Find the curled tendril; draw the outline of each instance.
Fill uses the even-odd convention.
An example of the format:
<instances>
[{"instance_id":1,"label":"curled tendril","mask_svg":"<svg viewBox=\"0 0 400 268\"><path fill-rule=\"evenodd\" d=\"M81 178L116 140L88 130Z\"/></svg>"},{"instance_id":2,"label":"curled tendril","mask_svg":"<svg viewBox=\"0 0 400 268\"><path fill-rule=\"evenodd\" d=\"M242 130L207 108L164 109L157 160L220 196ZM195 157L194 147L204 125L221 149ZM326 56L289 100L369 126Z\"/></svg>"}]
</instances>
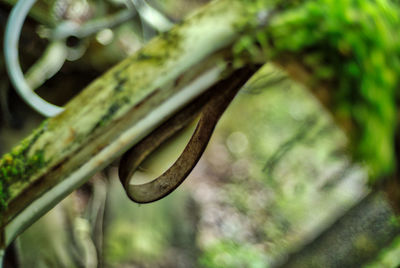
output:
<instances>
[{"instance_id":1,"label":"curled tendril","mask_svg":"<svg viewBox=\"0 0 400 268\"><path fill-rule=\"evenodd\" d=\"M11 12L6 27L4 42L4 52L6 69L10 78L11 82L22 99L34 109L41 114L47 117L51 117L55 116L63 111L63 108L52 104L44 100L32 91L25 79L19 63L18 48L19 39L23 24L29 11L36 1L37 0L27 0L21 1L21 0L16 3Z\"/></svg>"},{"instance_id":2,"label":"curled tendril","mask_svg":"<svg viewBox=\"0 0 400 268\"><path fill-rule=\"evenodd\" d=\"M14 87L23 100L35 110L46 117L52 117L57 115L63 111L63 108L52 104L44 100L33 91L37 87L47 79L56 74L67 58L71 60L70 54L77 51L66 47L65 42L68 37L75 37L81 39L94 34L103 29L115 27L131 19L141 12L147 13L141 16L149 19L161 17L165 19L160 21L165 27L164 31L173 25L160 14L146 4L140 5L140 9L136 9L123 10L114 15L90 21L82 25L69 21L62 22L56 28L51 31L49 37L52 41L49 47L41 60L38 61L37 68L33 68L27 78L25 78L20 66L18 52L18 45L23 24L31 8L35 4L36 0L19 0L13 8L8 19L6 29L4 41L4 50L6 70ZM52 57L46 57L46 55L55 51L59 52L56 60ZM80 56L72 58L72 60L79 58L83 53L85 49L81 50ZM44 66L48 67L43 73L40 69ZM158 13L158 17L154 15ZM158 24L158 28L162 27ZM148 12L149 10L154 12Z\"/></svg>"},{"instance_id":3,"label":"curled tendril","mask_svg":"<svg viewBox=\"0 0 400 268\"><path fill-rule=\"evenodd\" d=\"M122 157L119 168L119 176L127 194L132 201L139 203L149 203L161 199L176 189L186 178L197 163L205 149L208 143L214 129L219 119L239 90L255 71L250 68L245 68L237 71L227 79L220 82L192 103L187 106L177 114L162 125L139 143L133 147ZM165 141L191 122L200 114L200 119L194 133L183 152L172 166L160 176L148 183L137 185L131 183L132 177L138 167L144 160L148 156L155 150Z\"/></svg>"}]
</instances>

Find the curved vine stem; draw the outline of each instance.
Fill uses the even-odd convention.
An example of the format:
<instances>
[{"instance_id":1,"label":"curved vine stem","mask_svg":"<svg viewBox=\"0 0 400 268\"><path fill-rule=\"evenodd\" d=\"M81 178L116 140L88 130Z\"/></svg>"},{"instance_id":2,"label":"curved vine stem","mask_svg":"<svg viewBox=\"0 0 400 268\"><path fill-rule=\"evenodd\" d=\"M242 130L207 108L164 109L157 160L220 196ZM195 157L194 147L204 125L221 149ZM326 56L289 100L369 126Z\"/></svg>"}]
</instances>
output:
<instances>
[{"instance_id":1,"label":"curved vine stem","mask_svg":"<svg viewBox=\"0 0 400 268\"><path fill-rule=\"evenodd\" d=\"M122 183L129 198L135 202L140 203L149 203L160 199L166 196L176 189L186 178L195 166L206 148L214 129L220 118L241 87L254 73L254 68L245 68L237 71L227 78L214 86L202 96L187 106L181 111L128 151L122 158L120 163L119 174ZM145 158L165 141L191 122L200 113L200 118L193 135L183 152L172 166L160 176L150 182L139 185L131 184L135 171Z\"/></svg>"},{"instance_id":2,"label":"curved vine stem","mask_svg":"<svg viewBox=\"0 0 400 268\"><path fill-rule=\"evenodd\" d=\"M63 111L63 109L44 100L32 91L25 79L19 63L18 48L19 39L23 24L29 11L36 1L37 0L26 0L22 1L20 0L13 8L7 23L4 41L4 52L6 68L11 81L20 97L35 110L44 116L48 117L52 117L57 115Z\"/></svg>"}]
</instances>

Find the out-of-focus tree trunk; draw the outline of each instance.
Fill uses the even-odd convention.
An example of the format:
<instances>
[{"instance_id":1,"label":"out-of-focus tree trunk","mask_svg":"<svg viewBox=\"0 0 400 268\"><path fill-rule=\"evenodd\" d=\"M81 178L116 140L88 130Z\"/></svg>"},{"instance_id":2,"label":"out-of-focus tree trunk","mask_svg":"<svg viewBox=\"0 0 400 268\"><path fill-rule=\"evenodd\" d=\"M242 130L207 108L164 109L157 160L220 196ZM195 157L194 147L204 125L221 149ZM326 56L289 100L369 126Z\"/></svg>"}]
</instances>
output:
<instances>
[{"instance_id":1,"label":"out-of-focus tree trunk","mask_svg":"<svg viewBox=\"0 0 400 268\"><path fill-rule=\"evenodd\" d=\"M369 261L374 259L378 253L390 243L400 232L400 226L397 220L396 212L390 204L385 193L380 191L375 193L371 193L336 222L311 243L289 257L288 261L282 267L310 268L315 267L359 267Z\"/></svg>"}]
</instances>

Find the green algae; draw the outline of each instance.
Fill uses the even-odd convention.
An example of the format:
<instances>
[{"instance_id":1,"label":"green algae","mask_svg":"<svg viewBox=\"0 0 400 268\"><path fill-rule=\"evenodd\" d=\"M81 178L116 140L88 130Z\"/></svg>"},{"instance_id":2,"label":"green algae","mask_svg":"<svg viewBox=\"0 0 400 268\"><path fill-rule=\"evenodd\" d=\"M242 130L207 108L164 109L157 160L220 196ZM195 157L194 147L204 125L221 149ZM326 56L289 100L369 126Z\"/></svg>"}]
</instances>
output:
<instances>
[{"instance_id":1,"label":"green algae","mask_svg":"<svg viewBox=\"0 0 400 268\"><path fill-rule=\"evenodd\" d=\"M4 211L7 207L9 199L11 198L9 186L16 181L25 181L29 179L31 175L35 173L45 165L44 150L42 149L30 154L31 147L47 127L47 121L45 121L33 134L24 140L9 153L5 154L0 160L0 212Z\"/></svg>"}]
</instances>

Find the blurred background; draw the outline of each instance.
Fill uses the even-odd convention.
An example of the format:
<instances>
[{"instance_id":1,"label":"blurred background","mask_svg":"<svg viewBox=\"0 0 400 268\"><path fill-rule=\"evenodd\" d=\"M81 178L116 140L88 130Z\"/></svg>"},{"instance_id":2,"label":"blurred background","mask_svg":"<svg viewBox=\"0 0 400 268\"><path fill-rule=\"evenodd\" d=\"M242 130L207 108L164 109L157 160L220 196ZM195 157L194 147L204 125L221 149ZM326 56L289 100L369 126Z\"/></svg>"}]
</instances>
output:
<instances>
[{"instance_id":1,"label":"blurred background","mask_svg":"<svg viewBox=\"0 0 400 268\"><path fill-rule=\"evenodd\" d=\"M347 153L347 139L317 100L300 85L290 80L283 72L268 63L247 83L221 119L202 159L182 186L166 198L152 204L136 205L128 199L118 178L117 163L92 177L84 186L74 192L21 235L10 249L12 265L22 267L271 267L290 266L292 261L302 255L332 257L312 262L316 265L292 267L396 267L400 264L400 237L395 238L398 228L393 230L385 225L390 209L377 202L367 203L369 207L386 213L375 222L388 238L374 245L367 234L358 238L355 251L339 238L344 235L334 228L352 230L353 222L362 220L356 212L369 199L366 173L361 166L352 163ZM205 4L206 0L158 0L140 1L110 0L106 1L66 0L40 0L33 8L23 27L20 43L20 62L29 83L43 98L54 104L63 105L93 80L115 64L135 52L154 36L182 20L190 12ZM44 118L35 112L20 99L11 85L4 66L4 56L0 56L0 153L4 154L37 127ZM179 155L193 131L194 124L155 153L141 167L137 176L152 178L161 172L167 162ZM69 37L61 43L53 38L62 22L67 20L88 28L90 33L83 37ZM0 0L0 27L2 40L8 15L15 0ZM335 244L344 251L332 250L331 243L319 244L317 252L312 242L331 232ZM353 253L351 265L340 265L340 260L346 258ZM350 216L351 221L337 221L345 215ZM120 15L122 19L116 24L114 19ZM367 249L359 253L356 248ZM129 9L130 15L122 16ZM371 232L379 237L380 232Z\"/></svg>"}]
</instances>

